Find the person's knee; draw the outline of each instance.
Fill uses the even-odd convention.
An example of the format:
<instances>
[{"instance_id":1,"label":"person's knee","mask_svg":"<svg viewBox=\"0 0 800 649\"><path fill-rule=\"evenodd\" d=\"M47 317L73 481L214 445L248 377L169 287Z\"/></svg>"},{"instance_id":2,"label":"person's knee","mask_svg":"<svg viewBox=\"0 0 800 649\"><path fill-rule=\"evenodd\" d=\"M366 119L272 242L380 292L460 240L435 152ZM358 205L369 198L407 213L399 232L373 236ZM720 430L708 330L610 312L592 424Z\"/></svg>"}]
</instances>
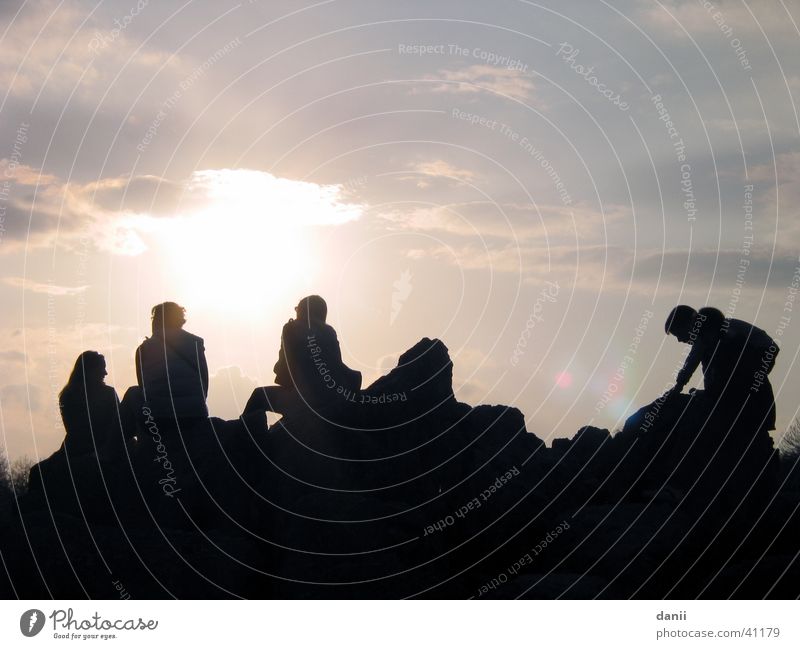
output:
<instances>
[{"instance_id":1,"label":"person's knee","mask_svg":"<svg viewBox=\"0 0 800 649\"><path fill-rule=\"evenodd\" d=\"M250 412L256 408L257 401L259 397L260 393L260 388L255 388L252 392L247 401L242 412L246 413Z\"/></svg>"},{"instance_id":2,"label":"person's knee","mask_svg":"<svg viewBox=\"0 0 800 649\"><path fill-rule=\"evenodd\" d=\"M271 387L256 387L253 391L245 406L243 413L258 411L266 411L271 410L271 403L272 399L269 394L275 389Z\"/></svg>"}]
</instances>

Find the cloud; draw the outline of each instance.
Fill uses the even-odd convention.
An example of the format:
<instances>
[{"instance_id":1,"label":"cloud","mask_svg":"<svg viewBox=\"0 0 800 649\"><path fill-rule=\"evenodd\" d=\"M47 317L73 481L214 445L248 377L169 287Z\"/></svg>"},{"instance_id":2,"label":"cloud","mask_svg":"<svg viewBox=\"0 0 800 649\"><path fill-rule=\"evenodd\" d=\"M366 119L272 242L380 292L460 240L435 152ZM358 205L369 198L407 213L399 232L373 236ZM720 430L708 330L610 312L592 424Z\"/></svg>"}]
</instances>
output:
<instances>
[{"instance_id":1,"label":"cloud","mask_svg":"<svg viewBox=\"0 0 800 649\"><path fill-rule=\"evenodd\" d=\"M278 177L263 171L248 169L213 169L197 171L181 182L150 175L112 177L84 183L63 181L57 177L20 165L10 171L6 160L5 168L12 183L6 199L0 206L1 224L5 251L14 251L23 245L27 251L59 245L71 249L85 249L88 241L98 249L118 255L137 255L147 250L147 235L173 227L162 222L172 220L180 227L188 227L182 219L194 219L197 228L202 221L217 229L221 222L235 219L258 226L258 233L290 228L344 224L360 218L364 206L343 200L343 187L339 185L324 185Z\"/></svg>"},{"instance_id":2,"label":"cloud","mask_svg":"<svg viewBox=\"0 0 800 649\"><path fill-rule=\"evenodd\" d=\"M706 2L675 0L663 0L659 3L654 3L650 0L640 0L640 9L637 15L650 25L675 36L685 37L684 28L695 38L718 33L724 35L730 33L730 38L750 36L762 40L761 27L771 38L777 33L796 37L791 22L785 12L777 10L777 4L764 4L761 8L754 2L750 7L758 22L752 16L745 5L737 0L713 0Z\"/></svg>"},{"instance_id":3,"label":"cloud","mask_svg":"<svg viewBox=\"0 0 800 649\"><path fill-rule=\"evenodd\" d=\"M506 202L495 204L485 201L472 201L439 206L380 212L377 217L388 221L392 226L408 230L447 233L461 237L478 237L528 243L532 241L552 244L567 241L587 244L603 241L605 231L624 226L633 218L629 206L614 204L605 204L602 211L585 201L571 206Z\"/></svg>"},{"instance_id":4,"label":"cloud","mask_svg":"<svg viewBox=\"0 0 800 649\"><path fill-rule=\"evenodd\" d=\"M573 245L545 246L521 245L517 242L483 247L479 244L467 243L462 245L435 245L408 250L407 255L413 260L429 259L452 265L464 271L485 271L493 273L508 273L521 276L526 283L557 279L566 286L574 284L586 289L611 288L625 285L630 274L633 253L627 249L613 246L591 245L578 248Z\"/></svg>"},{"instance_id":5,"label":"cloud","mask_svg":"<svg viewBox=\"0 0 800 649\"><path fill-rule=\"evenodd\" d=\"M526 267L525 254L533 251L524 249L517 245L507 244L492 247L473 244L466 244L457 246L435 245L424 248L409 249L406 255L413 260L432 259L444 262L458 267L463 270L489 270L493 272L510 273L524 272Z\"/></svg>"},{"instance_id":6,"label":"cloud","mask_svg":"<svg viewBox=\"0 0 800 649\"><path fill-rule=\"evenodd\" d=\"M0 361L11 363L21 363L27 360L27 356L25 353L14 350L8 350L6 351L0 351Z\"/></svg>"},{"instance_id":7,"label":"cloud","mask_svg":"<svg viewBox=\"0 0 800 649\"><path fill-rule=\"evenodd\" d=\"M426 189L436 185L438 181L458 185L465 183L474 184L478 179L478 174L470 170L454 166L443 160L432 160L409 163L408 168L415 173L406 175L400 174L395 176L395 180L414 182L419 189Z\"/></svg>"},{"instance_id":8,"label":"cloud","mask_svg":"<svg viewBox=\"0 0 800 649\"><path fill-rule=\"evenodd\" d=\"M388 374L393 369L398 365L400 355L404 352L393 352L380 356L375 363L377 369L381 376Z\"/></svg>"},{"instance_id":9,"label":"cloud","mask_svg":"<svg viewBox=\"0 0 800 649\"><path fill-rule=\"evenodd\" d=\"M438 74L433 76L429 75L426 79L432 81L443 81L439 83L417 85L415 92L425 91L437 93L472 95L483 93L497 94L519 100L528 103L535 98L534 93L536 87L529 75L519 70L505 68L482 64L476 64L464 68L439 70Z\"/></svg>"},{"instance_id":10,"label":"cloud","mask_svg":"<svg viewBox=\"0 0 800 649\"><path fill-rule=\"evenodd\" d=\"M734 133L738 132L744 135L763 137L766 135L768 125L763 119L753 118L741 118L737 119L723 118L714 118L705 120L705 124L710 127L724 133Z\"/></svg>"},{"instance_id":11,"label":"cloud","mask_svg":"<svg viewBox=\"0 0 800 649\"><path fill-rule=\"evenodd\" d=\"M3 278L3 283L9 286L22 288L24 290L32 292L56 296L70 296L79 294L84 292L89 288L88 285L73 287L62 286L54 284L42 283L26 278L17 277Z\"/></svg>"},{"instance_id":12,"label":"cloud","mask_svg":"<svg viewBox=\"0 0 800 649\"><path fill-rule=\"evenodd\" d=\"M410 166L415 172L426 175L438 177L454 179L467 182L474 182L477 176L473 171L466 169L456 167L441 159L415 163Z\"/></svg>"},{"instance_id":13,"label":"cloud","mask_svg":"<svg viewBox=\"0 0 800 649\"><path fill-rule=\"evenodd\" d=\"M53 0L43 0L36 3L30 3L17 15L4 34L3 47L7 55L0 59L0 84L15 97L33 97L45 88L57 93L70 92L80 81L81 91L77 96L85 100L91 97L90 89L101 88L111 81L124 66L133 73L150 74L168 60L177 68L181 59L151 46L145 46L136 51L139 46L131 36L137 18L130 13L138 5L134 2L117 16L107 15L103 10L90 14L89 8L77 3L58 3ZM116 29L114 20L127 23L125 29Z\"/></svg>"},{"instance_id":14,"label":"cloud","mask_svg":"<svg viewBox=\"0 0 800 649\"><path fill-rule=\"evenodd\" d=\"M800 152L790 152L777 155L771 162L751 167L750 182L755 184L756 195L753 202L760 205L761 221L769 223L777 216L776 233L783 245L800 247Z\"/></svg>"},{"instance_id":15,"label":"cloud","mask_svg":"<svg viewBox=\"0 0 800 649\"><path fill-rule=\"evenodd\" d=\"M529 283L555 277L566 286L573 285L586 290L629 290L651 296L658 285L659 291L707 291L717 289L731 292L768 290L785 292L800 269L800 260L796 252L785 250L752 249L745 257L739 249L689 251L685 250L658 251L633 249L620 246L533 246L509 244L485 248L477 244L469 243L457 246L436 245L408 250L407 255L414 260L430 259L456 266L467 271L482 270L497 273L518 273Z\"/></svg>"},{"instance_id":16,"label":"cloud","mask_svg":"<svg viewBox=\"0 0 800 649\"><path fill-rule=\"evenodd\" d=\"M191 205L211 205L211 210L220 212L227 217L232 213L261 219L275 226L315 226L340 225L361 218L362 205L342 201L343 187L337 184L322 185L310 182L278 177L267 172L250 169L214 169L194 172L187 183L187 191Z\"/></svg>"},{"instance_id":17,"label":"cloud","mask_svg":"<svg viewBox=\"0 0 800 649\"><path fill-rule=\"evenodd\" d=\"M145 213L154 216L173 216L178 210L185 193L186 187L178 183L152 175L141 175L143 176L109 178L86 184L80 188L79 193L83 199L106 211L139 214Z\"/></svg>"},{"instance_id":18,"label":"cloud","mask_svg":"<svg viewBox=\"0 0 800 649\"><path fill-rule=\"evenodd\" d=\"M769 249L751 249L749 255L743 255L740 250L709 250L691 251L681 250L643 255L637 261L634 268L634 281L655 285L657 279L669 286L678 287L682 285L686 276L687 288L708 290L711 286L727 288L737 287L760 292L766 288L784 290L790 283L800 264L797 253L779 250L774 254Z\"/></svg>"},{"instance_id":19,"label":"cloud","mask_svg":"<svg viewBox=\"0 0 800 649\"><path fill-rule=\"evenodd\" d=\"M48 240L50 235L57 230L62 220L69 221L71 215L69 209L63 207L65 186L55 177L29 166L17 164L5 158L0 161L0 176L8 180L9 184L0 207L0 223L4 240L8 243L16 243L27 241L35 246Z\"/></svg>"},{"instance_id":20,"label":"cloud","mask_svg":"<svg viewBox=\"0 0 800 649\"><path fill-rule=\"evenodd\" d=\"M55 176L42 172L42 170L22 164L19 164L7 158L4 158L0 160L0 176L10 179L18 185L37 186L44 184L45 185L55 182L57 179Z\"/></svg>"},{"instance_id":21,"label":"cloud","mask_svg":"<svg viewBox=\"0 0 800 649\"><path fill-rule=\"evenodd\" d=\"M454 393L459 401L467 403L485 403L488 399L491 389L488 383L474 379L471 379L458 385L454 385Z\"/></svg>"},{"instance_id":22,"label":"cloud","mask_svg":"<svg viewBox=\"0 0 800 649\"><path fill-rule=\"evenodd\" d=\"M460 349L451 351L454 363L453 387L457 398L461 401L469 403L487 403L493 399L493 385L485 380L487 372L500 368L501 364L496 357L489 357L483 350L472 347L465 347Z\"/></svg>"},{"instance_id":23,"label":"cloud","mask_svg":"<svg viewBox=\"0 0 800 649\"><path fill-rule=\"evenodd\" d=\"M242 411L246 402L253 390L258 385L255 379L245 374L240 367L236 366L222 367L210 376L208 404L209 409L213 416L228 418L237 417Z\"/></svg>"},{"instance_id":24,"label":"cloud","mask_svg":"<svg viewBox=\"0 0 800 649\"><path fill-rule=\"evenodd\" d=\"M32 412L38 412L42 405L41 390L34 385L26 384L11 384L0 387L0 399L5 407L14 406L26 409Z\"/></svg>"}]
</instances>

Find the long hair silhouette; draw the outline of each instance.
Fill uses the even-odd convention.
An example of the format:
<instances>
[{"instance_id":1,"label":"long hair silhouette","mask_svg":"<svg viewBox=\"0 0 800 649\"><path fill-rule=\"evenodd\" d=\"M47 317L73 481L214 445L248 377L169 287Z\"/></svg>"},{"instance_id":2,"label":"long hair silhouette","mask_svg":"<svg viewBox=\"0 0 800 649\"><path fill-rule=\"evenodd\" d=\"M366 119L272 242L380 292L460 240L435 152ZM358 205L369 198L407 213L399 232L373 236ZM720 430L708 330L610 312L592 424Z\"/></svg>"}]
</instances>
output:
<instances>
[{"instance_id":1,"label":"long hair silhouette","mask_svg":"<svg viewBox=\"0 0 800 649\"><path fill-rule=\"evenodd\" d=\"M68 380L66 384L59 394L59 401L63 400L67 396L75 393L79 390L87 391L91 387L98 383L94 377L96 372L105 368L105 360L103 355L98 352L89 350L81 353L77 358Z\"/></svg>"}]
</instances>

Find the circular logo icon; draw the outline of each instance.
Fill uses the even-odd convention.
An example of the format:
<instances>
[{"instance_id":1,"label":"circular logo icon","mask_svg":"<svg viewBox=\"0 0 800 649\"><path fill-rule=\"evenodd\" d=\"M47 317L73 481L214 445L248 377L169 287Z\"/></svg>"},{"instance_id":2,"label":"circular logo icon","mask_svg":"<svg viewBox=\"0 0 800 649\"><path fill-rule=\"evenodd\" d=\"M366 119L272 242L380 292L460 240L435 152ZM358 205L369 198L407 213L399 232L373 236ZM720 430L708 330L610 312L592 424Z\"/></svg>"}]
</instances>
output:
<instances>
[{"instance_id":1,"label":"circular logo icon","mask_svg":"<svg viewBox=\"0 0 800 649\"><path fill-rule=\"evenodd\" d=\"M20 621L20 629L23 635L27 637L32 637L37 635L42 629L45 623L45 616L43 612L37 609L31 609L22 614Z\"/></svg>"}]
</instances>

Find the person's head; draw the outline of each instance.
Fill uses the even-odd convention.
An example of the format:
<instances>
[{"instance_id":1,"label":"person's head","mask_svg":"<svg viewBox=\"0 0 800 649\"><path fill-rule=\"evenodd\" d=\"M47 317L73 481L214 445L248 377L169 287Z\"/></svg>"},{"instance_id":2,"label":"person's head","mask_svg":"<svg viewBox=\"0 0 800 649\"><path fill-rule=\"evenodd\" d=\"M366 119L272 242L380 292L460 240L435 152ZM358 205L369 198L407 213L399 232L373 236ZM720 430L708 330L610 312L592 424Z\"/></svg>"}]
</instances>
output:
<instances>
[{"instance_id":1,"label":"person's head","mask_svg":"<svg viewBox=\"0 0 800 649\"><path fill-rule=\"evenodd\" d=\"M107 374L106 367L105 357L96 351L85 351L78 356L75 363L67 383L59 395L61 397L74 390L81 391L102 385Z\"/></svg>"},{"instance_id":2,"label":"person's head","mask_svg":"<svg viewBox=\"0 0 800 649\"><path fill-rule=\"evenodd\" d=\"M324 299L318 295L311 295L301 299L295 309L298 319L308 323L315 322L325 323L327 316L327 305Z\"/></svg>"},{"instance_id":3,"label":"person's head","mask_svg":"<svg viewBox=\"0 0 800 649\"><path fill-rule=\"evenodd\" d=\"M703 340L710 343L716 341L724 331L727 323L725 316L720 310L713 307L705 307L698 310L697 317L696 329Z\"/></svg>"},{"instance_id":4,"label":"person's head","mask_svg":"<svg viewBox=\"0 0 800 649\"><path fill-rule=\"evenodd\" d=\"M680 342L687 343L692 340L692 331L698 313L691 307L686 305L677 305L670 313L665 323L665 333L668 335L674 335Z\"/></svg>"},{"instance_id":5,"label":"person's head","mask_svg":"<svg viewBox=\"0 0 800 649\"><path fill-rule=\"evenodd\" d=\"M155 335L161 333L169 329L180 329L186 323L185 314L185 308L173 302L164 302L153 307L151 311L152 327L152 333Z\"/></svg>"}]
</instances>

